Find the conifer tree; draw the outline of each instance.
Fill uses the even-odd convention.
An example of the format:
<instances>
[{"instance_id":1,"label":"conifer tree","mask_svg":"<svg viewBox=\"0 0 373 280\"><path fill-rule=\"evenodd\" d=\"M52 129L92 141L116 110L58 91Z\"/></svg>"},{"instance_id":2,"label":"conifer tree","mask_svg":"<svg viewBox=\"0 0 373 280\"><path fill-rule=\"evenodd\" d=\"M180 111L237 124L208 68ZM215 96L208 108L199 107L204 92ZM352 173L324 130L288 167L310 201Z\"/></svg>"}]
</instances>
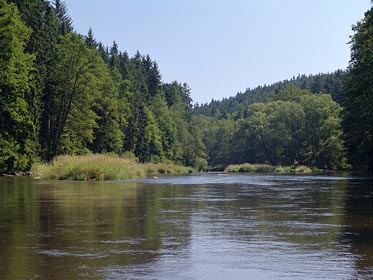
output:
<instances>
[{"instance_id":1,"label":"conifer tree","mask_svg":"<svg viewBox=\"0 0 373 280\"><path fill-rule=\"evenodd\" d=\"M85 37L85 44L86 44L88 48L95 49L97 48L98 44L95 39L94 36L92 28L90 27L86 36Z\"/></svg>"},{"instance_id":2,"label":"conifer tree","mask_svg":"<svg viewBox=\"0 0 373 280\"><path fill-rule=\"evenodd\" d=\"M110 49L110 67L111 69L116 68L118 69L119 65L119 48L118 44L114 41L111 48Z\"/></svg>"},{"instance_id":3,"label":"conifer tree","mask_svg":"<svg viewBox=\"0 0 373 280\"><path fill-rule=\"evenodd\" d=\"M61 0L55 0L54 3L54 7L55 15L56 15L60 30L61 35L64 35L73 31L72 19L71 18L68 14L67 8L65 2Z\"/></svg>"},{"instance_id":4,"label":"conifer tree","mask_svg":"<svg viewBox=\"0 0 373 280\"><path fill-rule=\"evenodd\" d=\"M1 40L0 57L0 173L8 172L23 171L27 170L31 165L35 150L35 127L30 114L30 108L26 98L33 86L34 56L23 52L31 34L31 29L26 27L21 20L21 17L15 4L9 4L4 0L0 0L0 36Z\"/></svg>"}]
</instances>

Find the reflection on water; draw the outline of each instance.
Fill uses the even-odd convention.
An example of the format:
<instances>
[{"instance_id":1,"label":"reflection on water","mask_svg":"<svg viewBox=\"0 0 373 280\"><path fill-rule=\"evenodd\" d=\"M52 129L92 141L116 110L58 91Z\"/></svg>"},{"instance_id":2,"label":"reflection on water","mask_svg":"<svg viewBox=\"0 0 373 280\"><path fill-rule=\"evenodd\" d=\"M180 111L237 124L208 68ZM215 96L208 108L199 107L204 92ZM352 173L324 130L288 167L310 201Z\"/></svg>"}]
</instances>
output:
<instances>
[{"instance_id":1,"label":"reflection on water","mask_svg":"<svg viewBox=\"0 0 373 280\"><path fill-rule=\"evenodd\" d=\"M207 174L203 175L121 182L91 183L44 181L34 181L28 178L0 178L0 279L371 279L373 275L373 180L341 177L313 176L235 175Z\"/></svg>"}]
</instances>

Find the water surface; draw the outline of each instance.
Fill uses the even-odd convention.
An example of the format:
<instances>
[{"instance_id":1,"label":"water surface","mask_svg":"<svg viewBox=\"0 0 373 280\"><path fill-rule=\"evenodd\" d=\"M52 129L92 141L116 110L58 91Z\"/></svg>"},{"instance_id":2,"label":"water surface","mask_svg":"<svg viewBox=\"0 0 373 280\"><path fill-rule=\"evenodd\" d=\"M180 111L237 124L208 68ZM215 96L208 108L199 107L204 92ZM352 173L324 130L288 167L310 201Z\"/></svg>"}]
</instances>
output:
<instances>
[{"instance_id":1,"label":"water surface","mask_svg":"<svg viewBox=\"0 0 373 280\"><path fill-rule=\"evenodd\" d=\"M103 183L39 181L28 178L0 178L0 279L268 279L373 279L373 180L366 178L327 176L235 175L206 174L179 177Z\"/></svg>"}]
</instances>

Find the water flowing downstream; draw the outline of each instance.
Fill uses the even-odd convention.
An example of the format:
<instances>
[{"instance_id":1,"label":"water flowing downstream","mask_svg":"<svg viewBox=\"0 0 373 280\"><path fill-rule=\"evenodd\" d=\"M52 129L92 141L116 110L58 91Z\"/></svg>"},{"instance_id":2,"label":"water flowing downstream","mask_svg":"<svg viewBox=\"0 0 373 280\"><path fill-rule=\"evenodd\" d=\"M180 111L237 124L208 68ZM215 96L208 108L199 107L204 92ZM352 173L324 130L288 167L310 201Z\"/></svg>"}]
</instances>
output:
<instances>
[{"instance_id":1,"label":"water flowing downstream","mask_svg":"<svg viewBox=\"0 0 373 280\"><path fill-rule=\"evenodd\" d=\"M0 178L0 279L337 279L372 279L373 272L373 179L331 176L236 175L204 174L188 176L130 181L97 183L79 182L39 181L26 178Z\"/></svg>"}]
</instances>

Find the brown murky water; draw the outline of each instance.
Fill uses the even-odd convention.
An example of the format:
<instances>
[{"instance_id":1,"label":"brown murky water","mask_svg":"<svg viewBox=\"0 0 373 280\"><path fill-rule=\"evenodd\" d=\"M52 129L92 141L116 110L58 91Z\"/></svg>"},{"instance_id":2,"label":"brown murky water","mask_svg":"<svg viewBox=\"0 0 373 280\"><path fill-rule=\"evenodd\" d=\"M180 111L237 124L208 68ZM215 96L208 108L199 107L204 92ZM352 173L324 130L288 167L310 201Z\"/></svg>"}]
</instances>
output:
<instances>
[{"instance_id":1,"label":"brown murky water","mask_svg":"<svg viewBox=\"0 0 373 280\"><path fill-rule=\"evenodd\" d=\"M208 174L127 182L85 183L71 182L38 181L27 178L0 178L0 279L241 279L373 279L373 180L366 178L315 176L236 175L224 176Z\"/></svg>"}]
</instances>

